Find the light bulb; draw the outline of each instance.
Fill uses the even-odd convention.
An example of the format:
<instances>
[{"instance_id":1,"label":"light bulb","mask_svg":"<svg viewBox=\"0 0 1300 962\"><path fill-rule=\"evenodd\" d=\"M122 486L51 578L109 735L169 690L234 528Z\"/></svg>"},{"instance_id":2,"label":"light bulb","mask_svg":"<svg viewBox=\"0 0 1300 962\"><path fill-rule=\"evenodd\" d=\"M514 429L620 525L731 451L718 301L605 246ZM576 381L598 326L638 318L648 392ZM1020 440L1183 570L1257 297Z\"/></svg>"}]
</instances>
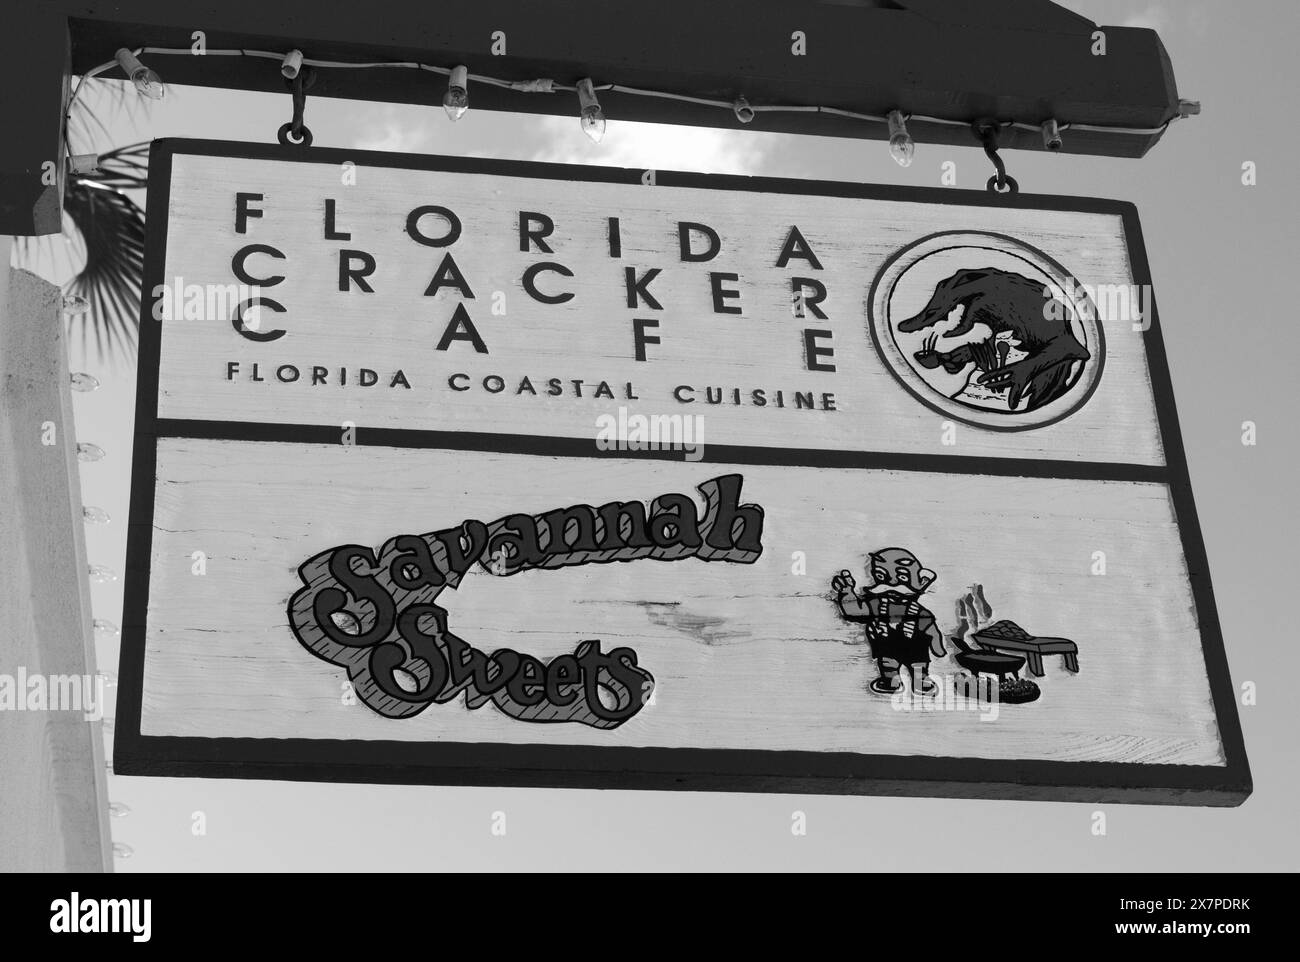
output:
<instances>
[{"instance_id":1,"label":"light bulb","mask_svg":"<svg viewBox=\"0 0 1300 962\"><path fill-rule=\"evenodd\" d=\"M125 803L115 802L109 803L109 812L110 816L118 818L124 817L130 814L131 810Z\"/></svg>"},{"instance_id":2,"label":"light bulb","mask_svg":"<svg viewBox=\"0 0 1300 962\"><path fill-rule=\"evenodd\" d=\"M905 168L910 166L913 160L915 152L915 144L908 135L904 134L890 138L890 153L896 163Z\"/></svg>"},{"instance_id":3,"label":"light bulb","mask_svg":"<svg viewBox=\"0 0 1300 962\"><path fill-rule=\"evenodd\" d=\"M84 462L95 462L101 460L105 457L105 451L97 445L89 442L79 442L77 445L77 456L79 461Z\"/></svg>"},{"instance_id":4,"label":"light bulb","mask_svg":"<svg viewBox=\"0 0 1300 962\"><path fill-rule=\"evenodd\" d=\"M596 106L583 111L581 119L581 125L584 132L594 143L600 143L606 131L606 122L600 107Z\"/></svg>"},{"instance_id":5,"label":"light bulb","mask_svg":"<svg viewBox=\"0 0 1300 962\"><path fill-rule=\"evenodd\" d=\"M139 94L151 99L160 100L164 97L164 88L161 80L156 72L142 64L132 52L125 48L119 48L116 53L116 61L132 82Z\"/></svg>"},{"instance_id":6,"label":"light bulb","mask_svg":"<svg viewBox=\"0 0 1300 962\"><path fill-rule=\"evenodd\" d=\"M120 635L120 628L114 623L104 619L93 619L92 623L92 627L94 631L105 637L116 637Z\"/></svg>"},{"instance_id":7,"label":"light bulb","mask_svg":"<svg viewBox=\"0 0 1300 962\"><path fill-rule=\"evenodd\" d=\"M895 109L888 114L889 140L890 153L896 163L903 167L911 166L915 152L915 144L907 130L906 124L902 113Z\"/></svg>"},{"instance_id":8,"label":"light bulb","mask_svg":"<svg viewBox=\"0 0 1300 962\"><path fill-rule=\"evenodd\" d=\"M97 390L100 386L99 380L92 375L82 372L76 372L71 374L71 386L73 390L84 393L88 393Z\"/></svg>"},{"instance_id":9,"label":"light bulb","mask_svg":"<svg viewBox=\"0 0 1300 962\"><path fill-rule=\"evenodd\" d=\"M73 174L82 175L91 173L99 169L99 155L94 153L70 155L68 159L68 169Z\"/></svg>"},{"instance_id":10,"label":"light bulb","mask_svg":"<svg viewBox=\"0 0 1300 962\"><path fill-rule=\"evenodd\" d=\"M458 120L469 110L469 101L467 89L467 68L463 66L458 66L453 68L450 74L448 88L443 98L442 102L447 115L453 122Z\"/></svg>"},{"instance_id":11,"label":"light bulb","mask_svg":"<svg viewBox=\"0 0 1300 962\"><path fill-rule=\"evenodd\" d=\"M584 78L578 82L577 89L580 105L580 123L583 131L594 143L599 143L605 134L606 122L603 112L595 93L593 84L590 78Z\"/></svg>"},{"instance_id":12,"label":"light bulb","mask_svg":"<svg viewBox=\"0 0 1300 962\"><path fill-rule=\"evenodd\" d=\"M94 506L83 506L83 518L86 523L100 525L110 523L111 519L108 513L104 509Z\"/></svg>"},{"instance_id":13,"label":"light bulb","mask_svg":"<svg viewBox=\"0 0 1300 962\"><path fill-rule=\"evenodd\" d=\"M1050 151L1057 151L1061 150L1063 146L1063 142L1059 125L1055 119L1049 119L1042 124L1041 131L1042 137L1045 148Z\"/></svg>"},{"instance_id":14,"label":"light bulb","mask_svg":"<svg viewBox=\"0 0 1300 962\"><path fill-rule=\"evenodd\" d=\"M109 583L117 580L117 574L111 569L105 566L97 565L90 565L88 568L88 575L91 582L98 583Z\"/></svg>"},{"instance_id":15,"label":"light bulb","mask_svg":"<svg viewBox=\"0 0 1300 962\"><path fill-rule=\"evenodd\" d=\"M90 303L88 299L82 295L73 293L64 295L62 299L61 308L65 316L77 316L85 313L90 310Z\"/></svg>"},{"instance_id":16,"label":"light bulb","mask_svg":"<svg viewBox=\"0 0 1300 962\"><path fill-rule=\"evenodd\" d=\"M112 845L112 853L116 858L125 860L131 858L135 851L128 845L124 843L114 842Z\"/></svg>"},{"instance_id":17,"label":"light bulb","mask_svg":"<svg viewBox=\"0 0 1300 962\"><path fill-rule=\"evenodd\" d=\"M132 82L138 92L149 99L162 100L165 92L161 79L156 72L149 68L143 66L131 75Z\"/></svg>"}]
</instances>

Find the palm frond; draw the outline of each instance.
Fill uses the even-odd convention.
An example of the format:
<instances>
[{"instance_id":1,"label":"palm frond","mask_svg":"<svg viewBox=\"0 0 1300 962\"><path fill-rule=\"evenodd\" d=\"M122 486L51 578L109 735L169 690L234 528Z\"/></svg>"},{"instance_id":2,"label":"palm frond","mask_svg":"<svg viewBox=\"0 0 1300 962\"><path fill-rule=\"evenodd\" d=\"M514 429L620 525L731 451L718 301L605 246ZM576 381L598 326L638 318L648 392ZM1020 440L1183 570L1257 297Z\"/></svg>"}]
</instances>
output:
<instances>
[{"instance_id":1,"label":"palm frond","mask_svg":"<svg viewBox=\"0 0 1300 962\"><path fill-rule=\"evenodd\" d=\"M99 156L97 169L85 174L67 174L64 189L64 237L68 250L58 249L49 237L21 238L16 248L18 263L33 267L38 259L49 260L54 271L65 275L68 257L82 265L73 278L64 285L64 293L84 296L90 304L90 311L69 318L70 333L79 328L83 347L88 347L92 335L98 356L110 360L121 352L133 361L143 278L144 212L131 195L147 187L148 144L140 143L114 149ZM109 136L109 131L96 112L81 98L75 101L67 122L67 140L88 146ZM128 83L95 84L112 112L124 110L133 117L139 103Z\"/></svg>"},{"instance_id":2,"label":"palm frond","mask_svg":"<svg viewBox=\"0 0 1300 962\"><path fill-rule=\"evenodd\" d=\"M100 157L98 171L69 177L64 196L64 213L82 240L85 261L79 273L65 286L66 293L84 296L90 304L90 311L72 319L73 323L80 322L83 345L93 330L98 354L135 351L142 280L145 232L144 213L126 191L142 189L147 183L147 143L118 148Z\"/></svg>"}]
</instances>

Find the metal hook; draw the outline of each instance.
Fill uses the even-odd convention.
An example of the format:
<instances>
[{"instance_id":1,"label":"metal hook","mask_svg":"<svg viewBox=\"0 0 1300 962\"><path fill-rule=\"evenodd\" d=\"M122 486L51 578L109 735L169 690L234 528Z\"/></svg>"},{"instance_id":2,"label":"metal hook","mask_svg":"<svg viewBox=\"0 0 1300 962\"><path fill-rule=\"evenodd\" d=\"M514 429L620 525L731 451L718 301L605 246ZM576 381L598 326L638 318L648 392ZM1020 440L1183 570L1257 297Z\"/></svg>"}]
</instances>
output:
<instances>
[{"instance_id":1,"label":"metal hook","mask_svg":"<svg viewBox=\"0 0 1300 962\"><path fill-rule=\"evenodd\" d=\"M981 141L984 151L995 167L996 173L987 183L987 188L990 192L1016 194L1019 190L1018 182L1006 172L1006 167L999 154L998 137L1001 127L996 121L985 120L975 122L972 126L977 139Z\"/></svg>"},{"instance_id":2,"label":"metal hook","mask_svg":"<svg viewBox=\"0 0 1300 962\"><path fill-rule=\"evenodd\" d=\"M315 74L311 67L304 67L291 79L286 78L286 84L290 89L292 101L292 120L280 127L277 136L279 143L286 146L311 146L313 139L310 129L304 124L304 116L306 96L305 91L314 82Z\"/></svg>"}]
</instances>

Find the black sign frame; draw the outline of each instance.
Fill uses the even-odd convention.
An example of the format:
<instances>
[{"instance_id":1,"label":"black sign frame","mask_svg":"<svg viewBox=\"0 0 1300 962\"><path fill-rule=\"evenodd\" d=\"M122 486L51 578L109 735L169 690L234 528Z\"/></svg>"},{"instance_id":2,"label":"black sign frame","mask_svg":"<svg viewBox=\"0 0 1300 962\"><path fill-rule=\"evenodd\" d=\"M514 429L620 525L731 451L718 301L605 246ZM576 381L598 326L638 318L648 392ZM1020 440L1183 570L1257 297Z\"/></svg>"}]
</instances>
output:
<instances>
[{"instance_id":1,"label":"black sign frame","mask_svg":"<svg viewBox=\"0 0 1300 962\"><path fill-rule=\"evenodd\" d=\"M270 739L152 736L140 732L158 438L176 437L336 443L337 427L164 419L157 417L161 332L147 295L142 306L123 627L113 766L115 774L404 784L886 795L1228 806L1241 804L1252 790L1252 781L1179 424L1159 317L1153 302L1144 340L1165 459L1165 467L1030 459L864 453L710 445L702 462L813 465L1166 483L1170 490L1199 619L1207 673L1226 765L1212 766L884 755L835 752L316 739ZM179 154L427 170L640 185L642 170L195 140L155 140L150 154L144 292L163 283L173 156ZM857 184L656 171L657 184L693 188L1118 215L1122 220L1134 285L1151 287L1151 275L1137 210L1132 203L1103 199ZM357 443L589 457L611 457L579 439L368 428ZM641 452L637 457L672 456L672 452Z\"/></svg>"}]
</instances>

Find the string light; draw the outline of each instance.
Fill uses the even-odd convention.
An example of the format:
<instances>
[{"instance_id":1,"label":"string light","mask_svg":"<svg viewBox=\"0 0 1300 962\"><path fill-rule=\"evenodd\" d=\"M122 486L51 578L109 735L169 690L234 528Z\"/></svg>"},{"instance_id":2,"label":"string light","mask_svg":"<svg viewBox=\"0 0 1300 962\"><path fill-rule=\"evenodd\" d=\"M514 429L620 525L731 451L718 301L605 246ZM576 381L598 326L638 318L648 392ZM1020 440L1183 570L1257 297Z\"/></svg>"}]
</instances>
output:
<instances>
[{"instance_id":1,"label":"string light","mask_svg":"<svg viewBox=\"0 0 1300 962\"><path fill-rule=\"evenodd\" d=\"M94 153L74 154L68 156L68 166L69 172L75 175L85 175L98 170L99 160L99 155Z\"/></svg>"},{"instance_id":2,"label":"string light","mask_svg":"<svg viewBox=\"0 0 1300 962\"><path fill-rule=\"evenodd\" d=\"M1048 151L1058 151L1062 149L1063 143L1059 126L1056 120L1052 119L1044 122L1042 128L1042 135L1044 146Z\"/></svg>"},{"instance_id":3,"label":"string light","mask_svg":"<svg viewBox=\"0 0 1300 962\"><path fill-rule=\"evenodd\" d=\"M62 313L67 317L77 316L85 313L90 310L90 303L88 299L82 295L78 294L65 294L62 299L61 306Z\"/></svg>"},{"instance_id":4,"label":"string light","mask_svg":"<svg viewBox=\"0 0 1300 962\"><path fill-rule=\"evenodd\" d=\"M84 372L75 372L70 375L71 386L73 390L83 393L88 393L97 390L100 386L99 380L92 375Z\"/></svg>"},{"instance_id":5,"label":"string light","mask_svg":"<svg viewBox=\"0 0 1300 962\"><path fill-rule=\"evenodd\" d=\"M303 64L303 55L301 50L295 48L285 55L281 68L281 74L287 79L291 80L297 77Z\"/></svg>"},{"instance_id":6,"label":"string light","mask_svg":"<svg viewBox=\"0 0 1300 962\"><path fill-rule=\"evenodd\" d=\"M92 629L103 637L107 637L114 638L120 635L120 628L114 623L110 621L102 619L93 619L92 624Z\"/></svg>"},{"instance_id":7,"label":"string light","mask_svg":"<svg viewBox=\"0 0 1300 962\"><path fill-rule=\"evenodd\" d=\"M743 124L749 124L754 120L755 112L745 97L742 96L737 98L733 105L733 110L738 121Z\"/></svg>"},{"instance_id":8,"label":"string light","mask_svg":"<svg viewBox=\"0 0 1300 962\"><path fill-rule=\"evenodd\" d=\"M88 442L79 442L77 445L77 457L80 462L96 462L101 460L106 456L106 452L102 448L95 444Z\"/></svg>"},{"instance_id":9,"label":"string light","mask_svg":"<svg viewBox=\"0 0 1300 962\"><path fill-rule=\"evenodd\" d=\"M91 506L83 506L83 518L86 523L100 525L110 524L111 519L107 511L99 507Z\"/></svg>"},{"instance_id":10,"label":"string light","mask_svg":"<svg viewBox=\"0 0 1300 962\"><path fill-rule=\"evenodd\" d=\"M593 142L599 143L605 134L606 122L603 112L595 93L594 86L590 78L585 78L578 82L577 89L580 107L580 121L582 129Z\"/></svg>"},{"instance_id":11,"label":"string light","mask_svg":"<svg viewBox=\"0 0 1300 962\"><path fill-rule=\"evenodd\" d=\"M452 69L449 78L448 87L442 101L443 106L448 116L453 122L458 120L469 110L469 102L467 88L468 69L464 66L457 66Z\"/></svg>"},{"instance_id":12,"label":"string light","mask_svg":"<svg viewBox=\"0 0 1300 962\"><path fill-rule=\"evenodd\" d=\"M915 144L907 129L905 118L899 110L895 109L888 114L887 120L889 135L889 150L892 157L900 166L905 168L911 166L915 153Z\"/></svg>"},{"instance_id":13,"label":"string light","mask_svg":"<svg viewBox=\"0 0 1300 962\"><path fill-rule=\"evenodd\" d=\"M699 97L654 90L628 87L613 83L596 86L589 79L572 86L547 78L515 80L468 73L466 80L523 93L578 92L581 100L583 83L588 83L592 102L598 92L609 92L683 102L735 111L738 101ZM69 107L77 100L83 81L98 76L118 63L122 65L121 54L126 53L134 67L126 72L146 96L162 98L162 85L156 74L138 62L138 55L193 55L190 48L139 47L134 50L119 50L119 58L86 71L70 99ZM1056 122L1058 134L1071 130L1145 137L1162 135L1174 121L1200 114L1199 101L1179 100L1176 116L1155 128ZM779 104L749 105L753 113L814 113L888 126L889 117L826 106ZM449 76L457 69L408 61L354 62L319 59L304 56L300 65L333 69L407 68ZM216 49L208 48L206 56L238 56L279 61L283 67L288 55L278 52L242 48ZM907 121L935 126L970 128L970 121L908 113ZM1011 120L1000 125L1004 128L1039 133L1053 120L1034 123ZM594 128L603 129L603 124L593 121L590 130L585 119L582 128L595 139ZM143 78L144 88L137 78Z\"/></svg>"},{"instance_id":14,"label":"string light","mask_svg":"<svg viewBox=\"0 0 1300 962\"><path fill-rule=\"evenodd\" d=\"M133 84L139 94L150 99L161 100L164 95L164 88L160 78L156 72L142 64L135 53L125 48L121 48L116 51L115 60Z\"/></svg>"}]
</instances>

